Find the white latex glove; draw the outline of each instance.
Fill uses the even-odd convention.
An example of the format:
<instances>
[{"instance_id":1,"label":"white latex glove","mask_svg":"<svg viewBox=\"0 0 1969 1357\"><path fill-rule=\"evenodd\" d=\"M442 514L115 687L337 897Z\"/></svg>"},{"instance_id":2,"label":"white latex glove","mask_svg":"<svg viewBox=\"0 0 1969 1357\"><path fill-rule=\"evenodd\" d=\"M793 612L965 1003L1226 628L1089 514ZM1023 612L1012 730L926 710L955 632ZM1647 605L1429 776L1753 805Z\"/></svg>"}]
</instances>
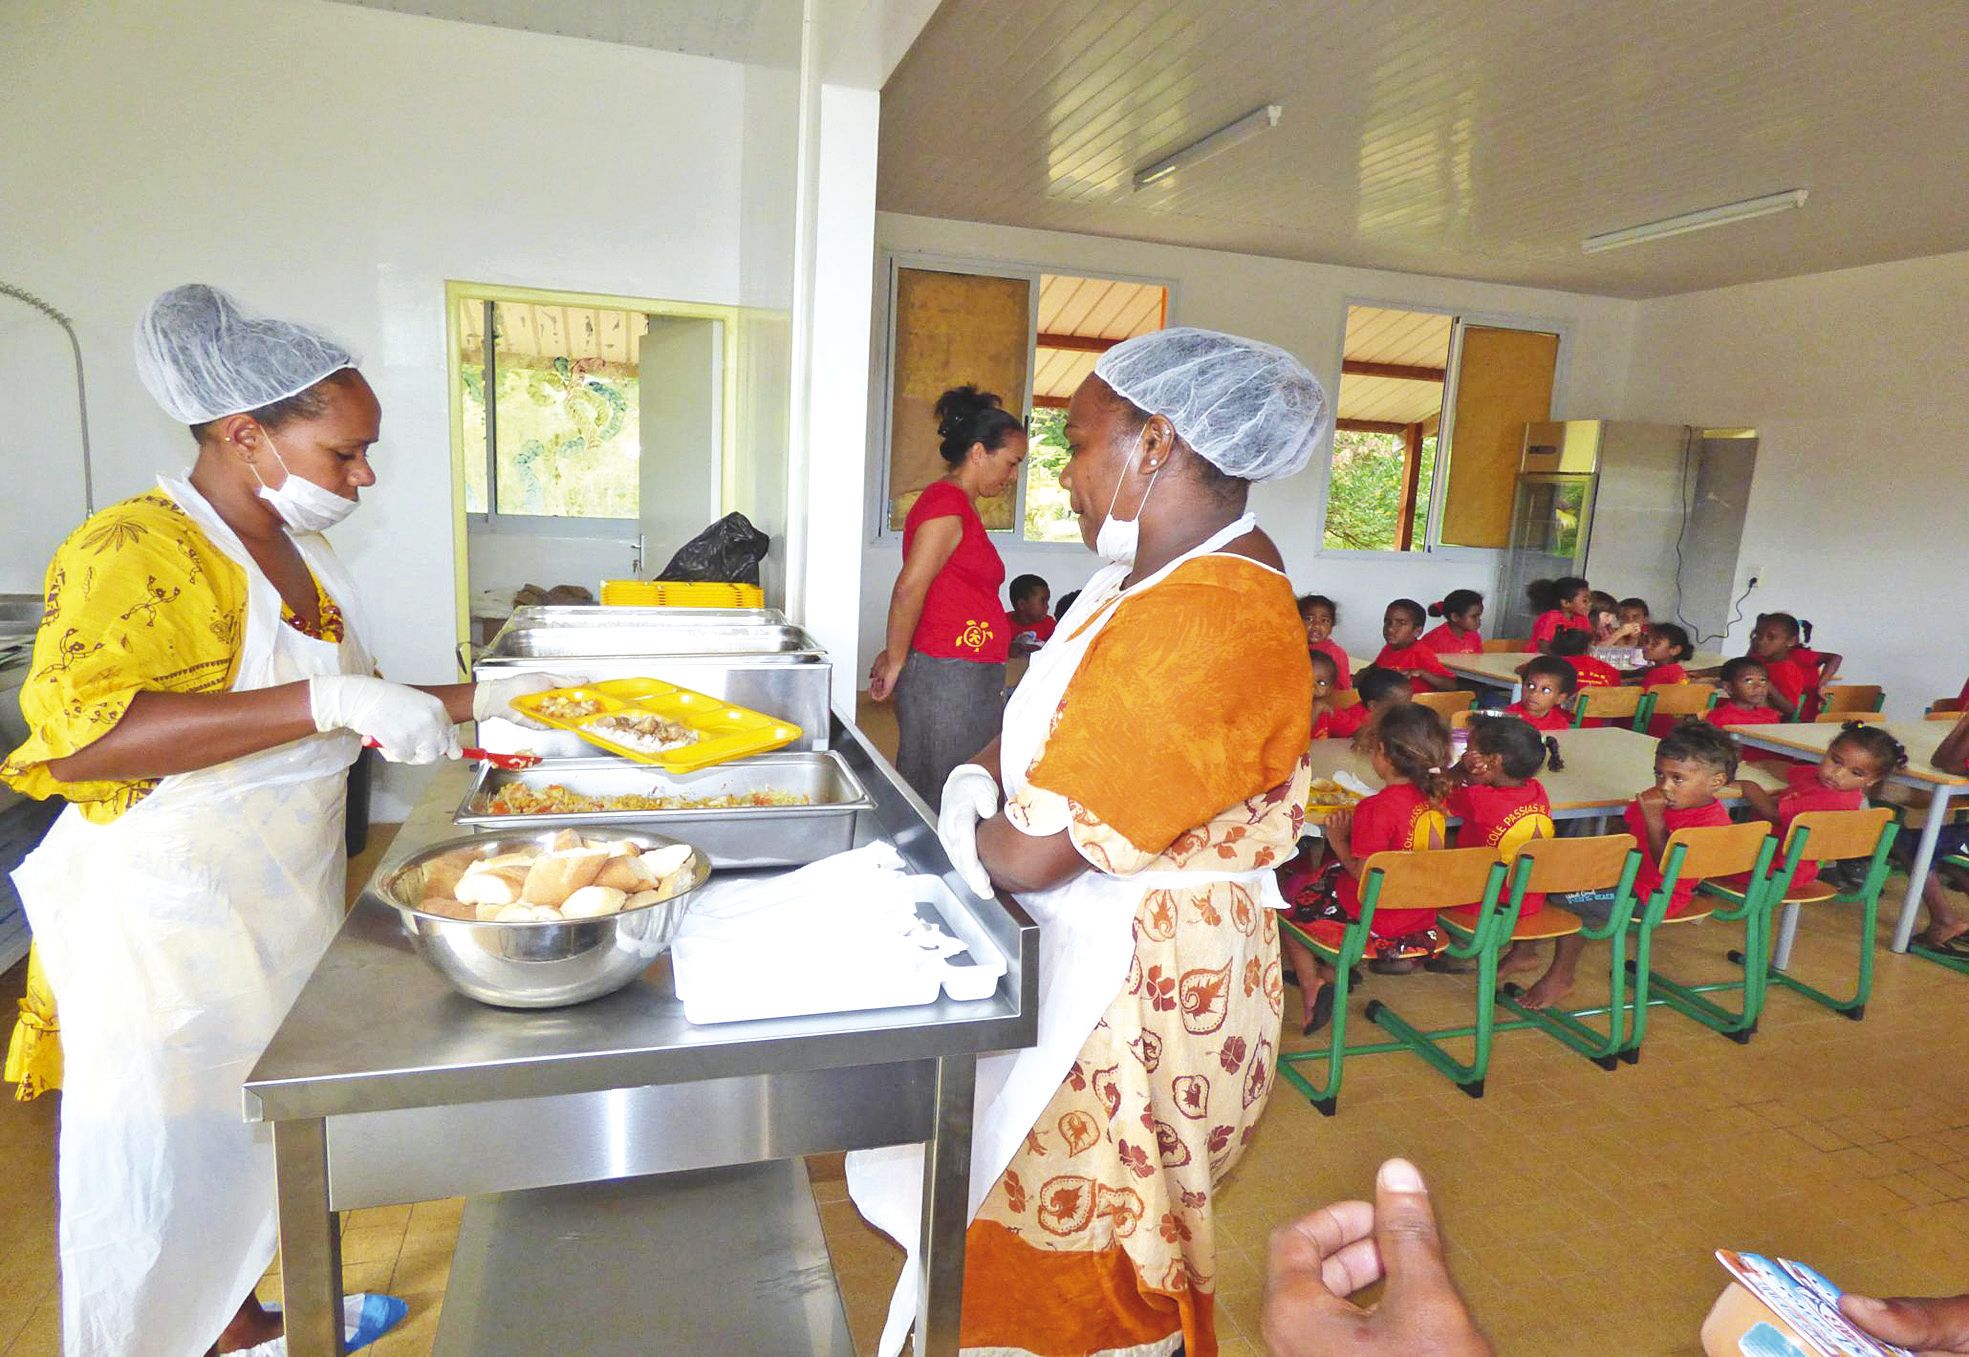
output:
<instances>
[{"instance_id":1,"label":"white latex glove","mask_svg":"<svg viewBox=\"0 0 1969 1357\"><path fill-rule=\"evenodd\" d=\"M510 705L513 699L553 690L586 686L588 680L583 677L537 673L524 673L509 677L479 681L475 686L473 697L473 720L481 722L496 718L508 721L527 729L544 730L550 728Z\"/></svg>"},{"instance_id":2,"label":"white latex glove","mask_svg":"<svg viewBox=\"0 0 1969 1357\"><path fill-rule=\"evenodd\" d=\"M962 763L952 770L944 785L937 833L947 855L962 878L980 896L990 900L994 894L988 874L980 862L976 844L977 823L995 815L999 805L999 788L989 772L975 763Z\"/></svg>"},{"instance_id":3,"label":"white latex glove","mask_svg":"<svg viewBox=\"0 0 1969 1357\"><path fill-rule=\"evenodd\" d=\"M449 713L438 698L413 688L369 676L345 675L316 677L309 681L310 709L317 729L323 733L345 728L377 743L384 758L392 762L422 764L460 756L460 743Z\"/></svg>"}]
</instances>

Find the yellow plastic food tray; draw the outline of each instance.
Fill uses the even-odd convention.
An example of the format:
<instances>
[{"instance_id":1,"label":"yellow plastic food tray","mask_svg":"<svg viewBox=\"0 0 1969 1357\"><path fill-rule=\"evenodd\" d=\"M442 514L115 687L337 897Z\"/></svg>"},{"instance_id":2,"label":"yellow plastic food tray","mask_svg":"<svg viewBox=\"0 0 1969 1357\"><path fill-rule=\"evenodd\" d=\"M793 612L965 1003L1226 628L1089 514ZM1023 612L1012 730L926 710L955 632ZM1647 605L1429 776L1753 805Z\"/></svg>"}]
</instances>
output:
<instances>
[{"instance_id":1,"label":"yellow plastic food tray","mask_svg":"<svg viewBox=\"0 0 1969 1357\"><path fill-rule=\"evenodd\" d=\"M604 580L601 587L601 603L606 606L658 606L736 608L760 608L764 606L763 590L757 585L711 582L684 582L629 580Z\"/></svg>"},{"instance_id":2,"label":"yellow plastic food tray","mask_svg":"<svg viewBox=\"0 0 1969 1357\"><path fill-rule=\"evenodd\" d=\"M632 761L661 767L673 773L685 773L784 747L803 736L803 729L795 724L654 678L608 680L582 687L559 689L517 698L512 704L547 726L575 733L590 743ZM623 711L649 712L685 726L700 735L695 743L661 753L651 753L620 744L589 727L600 718ZM596 700L602 709L589 716L569 719L547 715L541 708L553 698Z\"/></svg>"}]
</instances>

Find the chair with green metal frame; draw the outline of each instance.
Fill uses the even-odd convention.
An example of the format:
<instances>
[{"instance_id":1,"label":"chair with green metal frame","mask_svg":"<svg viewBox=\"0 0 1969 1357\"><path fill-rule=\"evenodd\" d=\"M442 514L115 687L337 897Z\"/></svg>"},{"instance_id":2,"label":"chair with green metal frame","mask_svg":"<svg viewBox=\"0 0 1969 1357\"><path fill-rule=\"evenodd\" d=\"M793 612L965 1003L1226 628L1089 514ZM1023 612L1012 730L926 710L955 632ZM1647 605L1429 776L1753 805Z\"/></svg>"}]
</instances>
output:
<instances>
[{"instance_id":1,"label":"chair with green metal frame","mask_svg":"<svg viewBox=\"0 0 1969 1357\"><path fill-rule=\"evenodd\" d=\"M1281 914L1281 922L1333 971L1333 1008L1328 1041L1317 1049L1279 1053L1278 1074L1306 1095L1321 1114L1335 1114L1346 1056L1406 1049L1404 1042L1374 1043L1350 1048L1346 1045L1347 1003L1353 969L1363 956L1377 908L1448 910L1478 902L1496 906L1506 871L1492 848L1381 851L1361 863L1360 918L1342 927L1322 924L1300 925ZM1325 1077L1316 1085L1297 1066L1325 1060Z\"/></svg>"},{"instance_id":2,"label":"chair with green metal frame","mask_svg":"<svg viewBox=\"0 0 1969 1357\"><path fill-rule=\"evenodd\" d=\"M1501 898L1439 914L1439 922L1454 939L1447 954L1458 959L1478 960L1474 1023L1468 1027L1419 1030L1380 999L1369 1001L1364 1014L1475 1099L1483 1096L1495 1032L1532 1028L1532 1020L1497 1022L1497 965L1505 943L1550 940L1581 933L1585 925L1577 915L1549 902L1528 917L1520 913L1526 895L1612 889L1629 896L1641 859L1632 834L1595 837L1531 839L1509 863L1509 890ZM1473 1058L1467 1064L1454 1058L1440 1043L1447 1038L1474 1038Z\"/></svg>"},{"instance_id":3,"label":"chair with green metal frame","mask_svg":"<svg viewBox=\"0 0 1969 1357\"><path fill-rule=\"evenodd\" d=\"M1747 967L1742 980L1683 985L1649 969L1653 935L1659 927L1713 918L1722 922L1742 922L1744 929L1743 955L1766 956L1775 883L1771 869L1778 843L1763 820L1748 823L1677 830L1664 847L1673 869L1664 871L1664 883L1649 902L1629 971L1635 978L1633 1028L1621 1058L1637 1063L1646 1030L1648 1006L1664 1005L1740 1044L1747 1044L1756 1029L1768 988L1768 967ZM1701 894L1692 898L1687 913L1666 917L1674 885L1683 877L1705 882L1713 878L1744 878L1746 888L1740 897L1719 907L1705 907ZM1742 996L1734 1012L1706 996L1735 991ZM1672 862L1677 848L1683 849L1679 863Z\"/></svg>"},{"instance_id":4,"label":"chair with green metal frame","mask_svg":"<svg viewBox=\"0 0 1969 1357\"><path fill-rule=\"evenodd\" d=\"M1969 956L1948 949L1932 947L1917 941L1910 941L1909 953L1959 973L1969 974ZM1943 864L1969 870L1969 853L1951 855L1937 860L1936 868Z\"/></svg>"},{"instance_id":5,"label":"chair with green metal frame","mask_svg":"<svg viewBox=\"0 0 1969 1357\"><path fill-rule=\"evenodd\" d=\"M1872 684L1834 684L1823 688L1816 711L1822 716L1837 713L1846 713L1850 715L1867 715L1881 712L1884 708L1884 691L1881 686Z\"/></svg>"},{"instance_id":6,"label":"chair with green metal frame","mask_svg":"<svg viewBox=\"0 0 1969 1357\"><path fill-rule=\"evenodd\" d=\"M1578 729L1589 719L1627 720L1629 728L1637 732L1645 732L1656 702L1651 691L1634 686L1592 686L1580 688L1574 696L1572 704L1573 726Z\"/></svg>"},{"instance_id":7,"label":"chair with green metal frame","mask_svg":"<svg viewBox=\"0 0 1969 1357\"><path fill-rule=\"evenodd\" d=\"M1781 904L1785 910L1778 932L1779 942L1769 964L1767 979L1850 1019L1862 1020L1871 990L1879 896L1890 871L1888 856L1898 831L1888 807L1859 810L1805 812L1796 816L1788 833L1770 893L1771 909ZM1776 965L1776 956L1789 956L1800 910L1804 904L1855 903L1863 906L1856 988L1852 998L1840 1000L1797 979ZM1860 889L1843 893L1822 876L1796 887L1792 884L1800 864L1867 858L1870 864ZM1733 902L1742 900L1743 888L1721 880L1704 882L1702 892ZM1735 964L1744 965L1746 952L1732 950L1728 955Z\"/></svg>"}]
</instances>

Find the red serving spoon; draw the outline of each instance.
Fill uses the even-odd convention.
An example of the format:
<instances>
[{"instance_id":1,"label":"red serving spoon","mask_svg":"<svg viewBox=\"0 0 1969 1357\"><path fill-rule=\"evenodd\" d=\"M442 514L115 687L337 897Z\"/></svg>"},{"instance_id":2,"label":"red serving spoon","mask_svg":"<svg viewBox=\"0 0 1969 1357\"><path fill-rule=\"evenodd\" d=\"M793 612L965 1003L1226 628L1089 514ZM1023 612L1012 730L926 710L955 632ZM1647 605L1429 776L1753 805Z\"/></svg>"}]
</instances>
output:
<instances>
[{"instance_id":1,"label":"red serving spoon","mask_svg":"<svg viewBox=\"0 0 1969 1357\"><path fill-rule=\"evenodd\" d=\"M476 747L465 747L460 750L460 757L465 760L482 761L500 769L510 771L524 770L537 766L543 761L543 757L535 754L511 753L499 753ZM367 739L363 742L366 748L380 749L379 741Z\"/></svg>"}]
</instances>

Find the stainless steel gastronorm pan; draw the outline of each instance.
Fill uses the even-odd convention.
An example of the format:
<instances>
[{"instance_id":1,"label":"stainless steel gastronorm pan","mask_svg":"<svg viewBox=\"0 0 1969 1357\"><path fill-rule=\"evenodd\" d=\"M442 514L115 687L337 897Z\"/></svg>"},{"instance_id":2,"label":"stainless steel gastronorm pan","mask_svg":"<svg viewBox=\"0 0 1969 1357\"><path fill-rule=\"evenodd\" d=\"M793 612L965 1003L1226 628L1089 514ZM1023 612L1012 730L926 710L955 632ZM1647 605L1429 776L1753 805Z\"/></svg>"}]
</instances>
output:
<instances>
[{"instance_id":1,"label":"stainless steel gastronorm pan","mask_svg":"<svg viewBox=\"0 0 1969 1357\"><path fill-rule=\"evenodd\" d=\"M483 764L453 818L460 825L511 833L573 826L600 830L643 829L687 841L704 853L716 869L801 865L854 847L857 814L874 809L871 799L837 752L799 752L762 755L689 774L675 774L613 758L558 761L523 771L503 771ZM689 810L629 810L522 816L491 814L489 804L501 788L517 784L540 788L555 784L587 796L641 795L703 797L774 791L806 795L812 804Z\"/></svg>"}]
</instances>

